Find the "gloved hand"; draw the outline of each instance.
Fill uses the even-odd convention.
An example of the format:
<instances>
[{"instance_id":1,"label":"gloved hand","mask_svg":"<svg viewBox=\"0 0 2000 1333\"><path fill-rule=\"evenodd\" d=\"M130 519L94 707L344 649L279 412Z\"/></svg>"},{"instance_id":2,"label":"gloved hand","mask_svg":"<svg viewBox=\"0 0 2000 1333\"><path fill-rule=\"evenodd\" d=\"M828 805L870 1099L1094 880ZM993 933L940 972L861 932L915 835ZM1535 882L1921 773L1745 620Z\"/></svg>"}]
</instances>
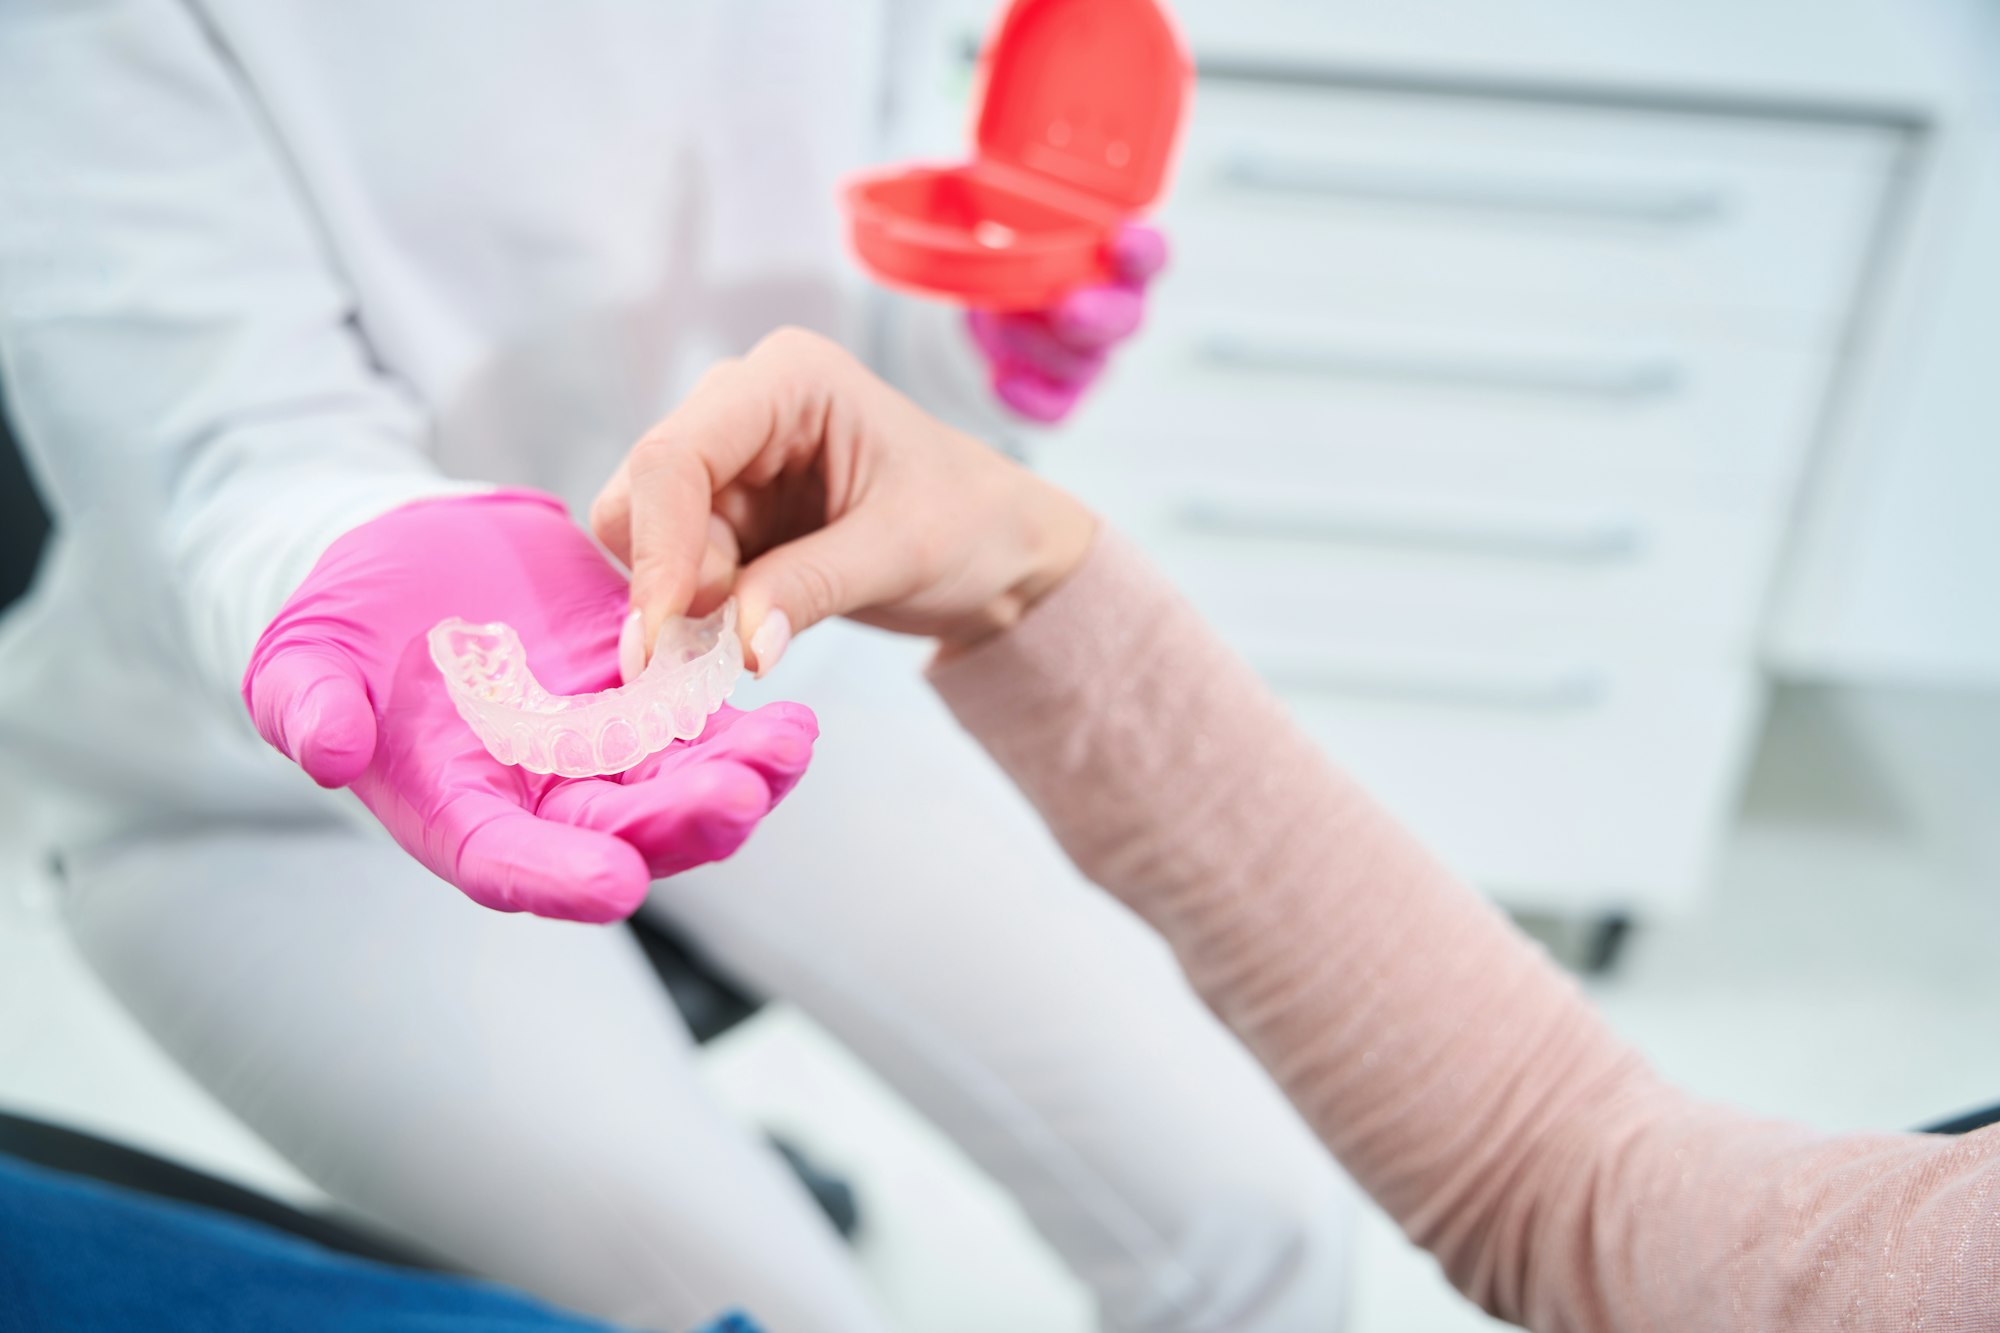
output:
<instances>
[{"instance_id":1,"label":"gloved hand","mask_svg":"<svg viewBox=\"0 0 2000 1333\"><path fill-rule=\"evenodd\" d=\"M445 617L507 622L519 631L537 677L555 693L589 693L619 684L618 641L628 605L627 583L551 496L514 491L411 503L350 531L335 542L262 634L243 678L242 694L260 734L324 787L350 787L407 852L487 908L584 921L620 920L640 905L651 880L730 855L804 772L818 728L810 710L776 703L747 714L724 707L694 742L679 742L615 778L572 779L539 775L494 761L455 710L426 646L428 629Z\"/></svg>"},{"instance_id":2,"label":"gloved hand","mask_svg":"<svg viewBox=\"0 0 2000 1333\"><path fill-rule=\"evenodd\" d=\"M1012 410L1030 420L1051 424L1068 416L1107 363L1111 348L1137 331L1143 320L1148 282L1166 265L1167 247L1163 234L1145 224L1129 223L1121 227L1111 243L1114 282L1077 289L1049 310L1030 312L971 311L967 315L973 338L990 364L995 395Z\"/></svg>"}]
</instances>

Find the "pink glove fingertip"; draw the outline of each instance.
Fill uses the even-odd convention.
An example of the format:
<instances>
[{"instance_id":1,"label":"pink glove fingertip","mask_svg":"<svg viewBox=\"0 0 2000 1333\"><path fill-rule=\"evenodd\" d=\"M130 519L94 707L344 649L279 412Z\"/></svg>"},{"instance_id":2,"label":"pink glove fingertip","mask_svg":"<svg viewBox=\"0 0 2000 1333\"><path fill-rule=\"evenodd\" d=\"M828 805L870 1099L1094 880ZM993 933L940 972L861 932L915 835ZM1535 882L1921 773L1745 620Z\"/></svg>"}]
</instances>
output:
<instances>
[{"instance_id":1,"label":"pink glove fingertip","mask_svg":"<svg viewBox=\"0 0 2000 1333\"><path fill-rule=\"evenodd\" d=\"M695 866L720 861L736 853L773 806L776 799L765 779L753 769L714 765L703 774L709 789L699 800L700 815L690 820L663 859L654 861L654 872L662 877L680 873Z\"/></svg>"},{"instance_id":2,"label":"pink glove fingertip","mask_svg":"<svg viewBox=\"0 0 2000 1333\"><path fill-rule=\"evenodd\" d=\"M606 923L626 919L643 903L653 878L640 851L611 834L534 818L523 814L501 816L475 829L461 843L454 881L471 899L495 910L528 912L540 916L587 923Z\"/></svg>"},{"instance_id":3,"label":"pink glove fingertip","mask_svg":"<svg viewBox=\"0 0 2000 1333\"><path fill-rule=\"evenodd\" d=\"M1023 417L1042 424L1054 424L1064 419L1075 410L1089 381L1058 383L1025 368L1002 368L995 374L994 391L1003 404Z\"/></svg>"},{"instance_id":4,"label":"pink glove fingertip","mask_svg":"<svg viewBox=\"0 0 2000 1333\"><path fill-rule=\"evenodd\" d=\"M816 713L806 704L790 701L780 701L764 706L755 713L759 716L767 716L775 722L784 722L803 735L809 744L817 739L820 734Z\"/></svg>"},{"instance_id":5,"label":"pink glove fingertip","mask_svg":"<svg viewBox=\"0 0 2000 1333\"><path fill-rule=\"evenodd\" d=\"M1071 293L1049 314L1050 329L1076 348L1099 349L1136 333L1144 319L1145 297L1141 291L1116 286L1083 288Z\"/></svg>"},{"instance_id":6,"label":"pink glove fingertip","mask_svg":"<svg viewBox=\"0 0 2000 1333\"><path fill-rule=\"evenodd\" d=\"M1120 228L1111 244L1110 255L1114 271L1122 282L1143 285L1165 268L1169 257L1169 248L1164 234L1156 228L1142 223L1127 223Z\"/></svg>"},{"instance_id":7,"label":"pink glove fingertip","mask_svg":"<svg viewBox=\"0 0 2000 1333\"><path fill-rule=\"evenodd\" d=\"M757 710L745 722L759 725L759 733L753 742L736 748L735 753L740 760L762 775L769 788L769 800L774 805L796 786L809 766L819 731L816 716L804 705L793 703L774 703Z\"/></svg>"},{"instance_id":8,"label":"pink glove fingertip","mask_svg":"<svg viewBox=\"0 0 2000 1333\"><path fill-rule=\"evenodd\" d=\"M653 848L648 864L655 878L667 878L697 866L720 861L736 853L776 802L768 784L758 772L746 766L721 763L708 765L677 788L676 797L686 802L685 814L674 824L670 836L663 825L649 837L637 832L634 839Z\"/></svg>"},{"instance_id":9,"label":"pink glove fingertip","mask_svg":"<svg viewBox=\"0 0 2000 1333\"><path fill-rule=\"evenodd\" d=\"M295 757L301 769L319 786L330 789L345 788L361 777L373 756L377 734L375 719L364 694L344 693L337 703L328 704L324 696L338 688L326 684L301 701L295 712L292 733L306 735Z\"/></svg>"},{"instance_id":10,"label":"pink glove fingertip","mask_svg":"<svg viewBox=\"0 0 2000 1333\"><path fill-rule=\"evenodd\" d=\"M768 785L753 768L726 763L714 763L694 773L678 786L677 793L690 807L708 813L708 823L722 826L754 823L770 810L771 800Z\"/></svg>"},{"instance_id":11,"label":"pink glove fingertip","mask_svg":"<svg viewBox=\"0 0 2000 1333\"><path fill-rule=\"evenodd\" d=\"M574 780L552 789L535 813L543 820L609 835L636 850L654 880L733 854L775 804L769 783L756 769L737 761L723 759L685 770L661 772L637 782L621 783L608 779Z\"/></svg>"}]
</instances>

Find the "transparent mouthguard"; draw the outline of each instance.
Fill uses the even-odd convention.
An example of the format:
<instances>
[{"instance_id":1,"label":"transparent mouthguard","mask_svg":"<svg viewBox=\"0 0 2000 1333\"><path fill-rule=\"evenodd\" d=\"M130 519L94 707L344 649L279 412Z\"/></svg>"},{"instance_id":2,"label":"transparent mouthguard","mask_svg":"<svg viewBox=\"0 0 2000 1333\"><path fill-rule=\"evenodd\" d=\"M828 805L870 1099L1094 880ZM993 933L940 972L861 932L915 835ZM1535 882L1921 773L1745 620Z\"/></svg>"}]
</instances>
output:
<instances>
[{"instance_id":1,"label":"transparent mouthguard","mask_svg":"<svg viewBox=\"0 0 2000 1333\"><path fill-rule=\"evenodd\" d=\"M743 665L733 600L706 618L671 620L662 630L649 665L628 684L596 693L561 697L550 692L531 674L519 635L505 623L474 624L453 618L430 630L427 643L457 710L495 759L536 773L575 777L604 776L626 771L678 739L694 739L732 691Z\"/></svg>"}]
</instances>

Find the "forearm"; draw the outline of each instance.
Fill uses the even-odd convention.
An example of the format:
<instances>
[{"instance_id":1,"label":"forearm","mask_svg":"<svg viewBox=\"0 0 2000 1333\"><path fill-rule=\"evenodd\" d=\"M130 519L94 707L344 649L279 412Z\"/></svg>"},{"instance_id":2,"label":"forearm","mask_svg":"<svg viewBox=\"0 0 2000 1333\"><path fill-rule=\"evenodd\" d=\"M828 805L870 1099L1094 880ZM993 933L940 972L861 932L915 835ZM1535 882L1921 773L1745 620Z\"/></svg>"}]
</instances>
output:
<instances>
[{"instance_id":1,"label":"forearm","mask_svg":"<svg viewBox=\"0 0 2000 1333\"><path fill-rule=\"evenodd\" d=\"M1081 572L1009 635L933 674L948 703L1035 801L1078 866L1156 926L1173 946L1197 989L1270 1068L1344 1165L1419 1239L1468 1276L1485 1260L1465 1250L1468 1232L1493 1206L1494 1174L1478 1164L1559 1122L1567 1107L1539 1092L1552 1061L1570 1074L1559 1086L1622 1086L1645 1075L1596 1023L1571 1021L1574 997L1494 911L1461 887L1354 783L1334 771L1265 689L1128 545L1108 534ZM1471 1043L1462 1039L1467 1017L1544 992L1556 1012ZM1471 1169L1439 1174L1436 1162L1453 1160Z\"/></svg>"},{"instance_id":2,"label":"forearm","mask_svg":"<svg viewBox=\"0 0 2000 1333\"><path fill-rule=\"evenodd\" d=\"M1162 930L1200 992L1267 1065L1342 1163L1476 1301L1544 1329L1755 1327L1769 1314L1830 1314L1859 1289L1878 1299L1896 1288L1876 1267L1909 1213L1871 1211L1884 1192L1929 1180L1941 1146L1908 1136L1830 1140L1697 1105L1666 1088L1598 1020L1576 989L1496 912L1464 887L1295 729L1265 688L1133 552L1114 537L1016 629L933 673L946 700L1037 804L1078 866ZM1814 1283L1829 1238L1849 1266L1846 1290ZM1931 1220L1946 1236L1969 1223L1964 1193Z\"/></svg>"}]
</instances>

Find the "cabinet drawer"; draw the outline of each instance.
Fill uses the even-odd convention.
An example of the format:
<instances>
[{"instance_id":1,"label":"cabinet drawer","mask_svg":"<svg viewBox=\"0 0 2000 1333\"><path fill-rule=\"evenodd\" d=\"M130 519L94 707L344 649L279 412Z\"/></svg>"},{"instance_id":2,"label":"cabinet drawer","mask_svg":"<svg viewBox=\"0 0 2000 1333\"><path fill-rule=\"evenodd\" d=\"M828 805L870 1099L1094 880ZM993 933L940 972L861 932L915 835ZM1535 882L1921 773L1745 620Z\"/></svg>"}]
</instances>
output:
<instances>
[{"instance_id":1,"label":"cabinet drawer","mask_svg":"<svg viewBox=\"0 0 2000 1333\"><path fill-rule=\"evenodd\" d=\"M1893 128L1759 120L1563 104L1452 98L1311 86L1202 83L1166 218L1189 287L1258 305L1318 310L1328 301L1395 303L1412 291L1457 307L1648 311L1683 322L1753 321L1758 328L1825 328L1846 310L1903 137Z\"/></svg>"},{"instance_id":2,"label":"cabinet drawer","mask_svg":"<svg viewBox=\"0 0 2000 1333\"><path fill-rule=\"evenodd\" d=\"M1399 642L1442 640L1440 647L1526 642L1584 652L1609 640L1635 640L1742 661L1751 653L1779 528L1772 514L1718 510L1651 511L1416 505L1349 495L1329 504L1294 498L1191 496L1157 517L1151 547L1164 568L1219 625L1248 631L1303 622L1344 641Z\"/></svg>"},{"instance_id":3,"label":"cabinet drawer","mask_svg":"<svg viewBox=\"0 0 2000 1333\"><path fill-rule=\"evenodd\" d=\"M1629 661L1580 685L1517 694L1367 692L1361 666L1349 659L1324 670L1333 688L1314 686L1310 656L1284 657L1250 646L1252 660L1272 674L1295 716L1337 763L1354 774L1463 875L1510 907L1545 911L1670 910L1688 900L1705 875L1704 859L1730 810L1744 745L1754 726L1762 690L1748 671L1657 661ZM1559 679L1570 666L1559 659L1497 657L1456 660L1439 678L1507 680ZM1385 677L1405 686L1419 675L1412 663L1383 663Z\"/></svg>"},{"instance_id":4,"label":"cabinet drawer","mask_svg":"<svg viewBox=\"0 0 2000 1333\"><path fill-rule=\"evenodd\" d=\"M1258 485L1170 471L1095 470L1072 462L1043 469L1144 546L1211 619L1235 633L1306 624L1342 640L1424 645L1503 640L1586 647L1613 635L1669 644L1699 643L1704 653L1749 657L1782 530L1783 511L1774 504L1666 504L1648 496L1608 500L1559 492L1533 499L1461 485L1402 491L1355 486Z\"/></svg>"},{"instance_id":5,"label":"cabinet drawer","mask_svg":"<svg viewBox=\"0 0 2000 1333\"><path fill-rule=\"evenodd\" d=\"M1189 466L1274 482L1414 483L1422 478L1476 478L1483 487L1538 489L1544 482L1695 495L1787 494L1812 441L1834 355L1831 343L1740 340L1652 333L1623 322L1557 330L1528 317L1445 322L1413 318L1387 320L1245 312L1187 302L1173 287L1161 294L1158 318L1057 449L1099 453L1136 467Z\"/></svg>"},{"instance_id":6,"label":"cabinet drawer","mask_svg":"<svg viewBox=\"0 0 2000 1333\"><path fill-rule=\"evenodd\" d=\"M1286 494L1250 502L1214 491L1135 486L1127 476L1109 499L1086 479L1082 492L1137 539L1281 696L1311 735L1475 883L1509 906L1552 911L1672 910L1703 882L1704 859L1726 816L1762 691L1746 652L1778 522L1770 511L1612 511L1461 504L1456 508Z\"/></svg>"}]
</instances>

